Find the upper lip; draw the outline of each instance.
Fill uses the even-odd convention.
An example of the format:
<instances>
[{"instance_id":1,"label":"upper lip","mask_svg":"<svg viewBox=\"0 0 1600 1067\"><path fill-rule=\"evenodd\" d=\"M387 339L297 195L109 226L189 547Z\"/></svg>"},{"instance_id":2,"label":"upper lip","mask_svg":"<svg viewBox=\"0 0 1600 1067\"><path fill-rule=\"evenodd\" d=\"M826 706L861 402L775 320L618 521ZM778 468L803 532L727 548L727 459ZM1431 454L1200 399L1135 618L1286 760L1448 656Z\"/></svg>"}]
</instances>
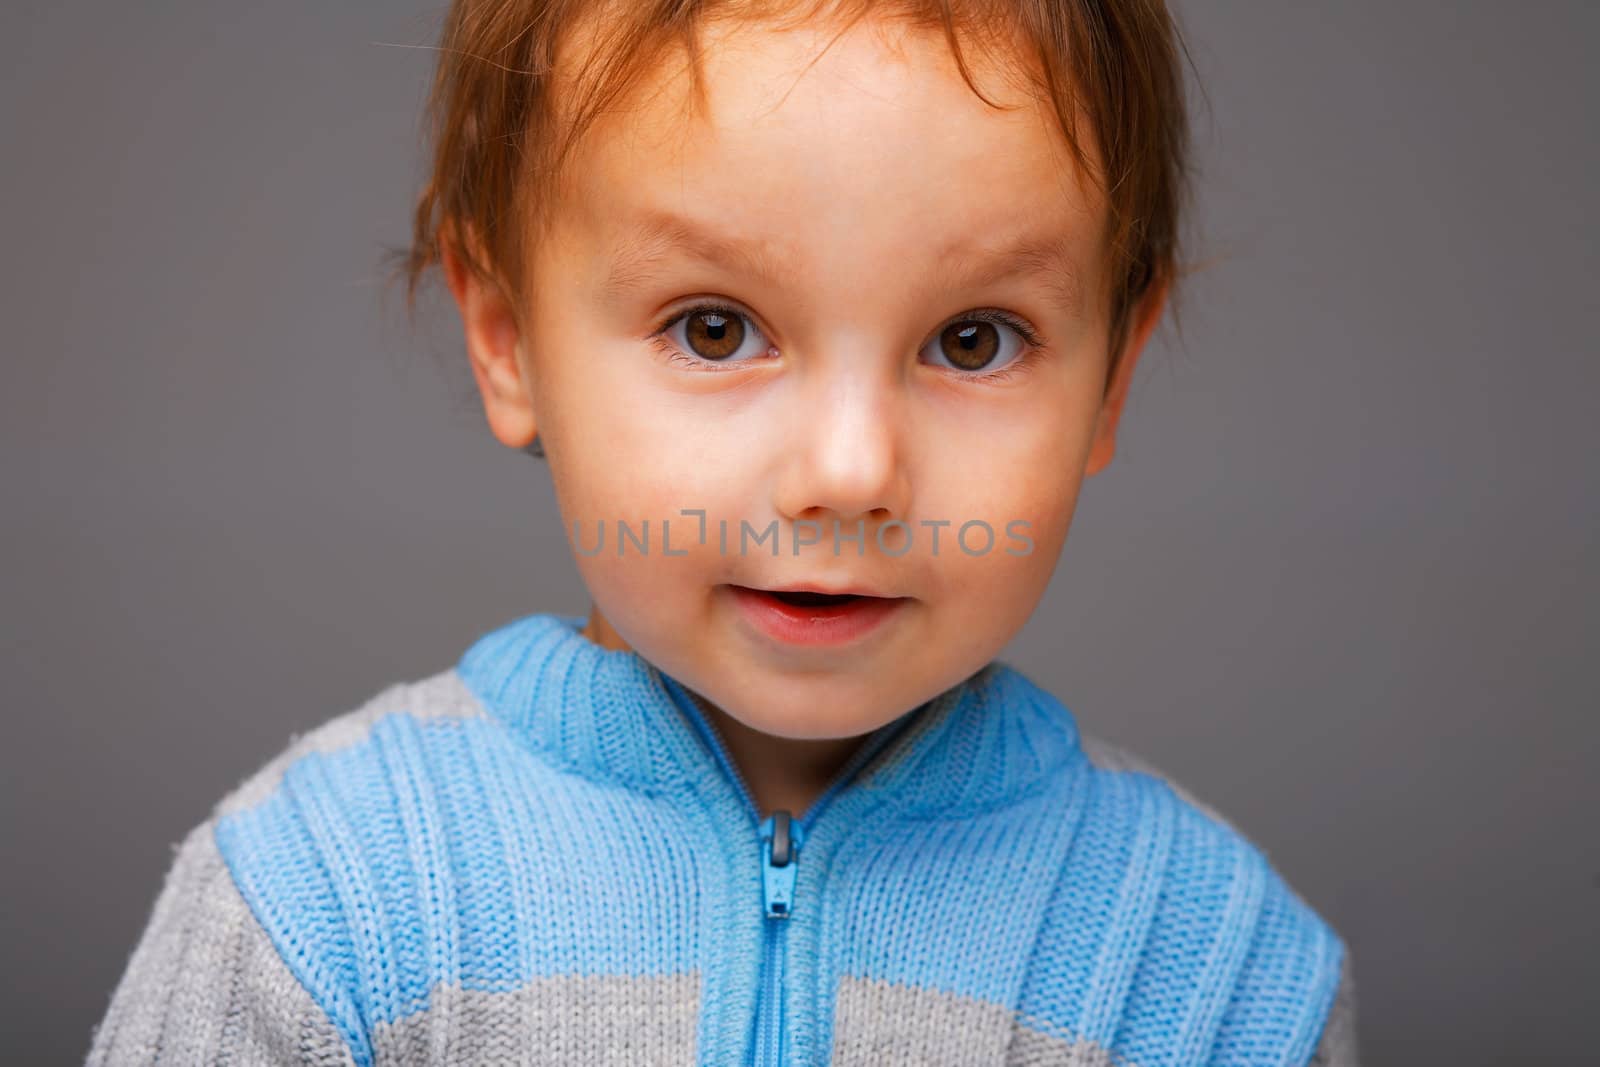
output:
<instances>
[{"instance_id":1,"label":"upper lip","mask_svg":"<svg viewBox=\"0 0 1600 1067\"><path fill-rule=\"evenodd\" d=\"M793 583L770 587L745 587L767 592L809 592L830 595L856 595L896 600L895 596L864 585L854 584L832 586L825 583Z\"/></svg>"}]
</instances>

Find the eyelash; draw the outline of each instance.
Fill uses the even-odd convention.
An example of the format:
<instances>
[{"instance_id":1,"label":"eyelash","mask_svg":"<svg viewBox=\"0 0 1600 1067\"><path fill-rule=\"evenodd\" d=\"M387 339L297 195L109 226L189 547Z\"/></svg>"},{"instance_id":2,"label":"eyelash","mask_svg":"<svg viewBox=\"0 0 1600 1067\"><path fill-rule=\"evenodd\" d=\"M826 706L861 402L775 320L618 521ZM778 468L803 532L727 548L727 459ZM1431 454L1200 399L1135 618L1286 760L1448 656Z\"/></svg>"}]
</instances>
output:
<instances>
[{"instance_id":1,"label":"eyelash","mask_svg":"<svg viewBox=\"0 0 1600 1067\"><path fill-rule=\"evenodd\" d=\"M948 320L940 329L957 322L985 321L1007 325L1023 339L1023 349L1014 359L999 370L987 372L954 372L960 379L986 383L1002 381L1021 371L1044 346L1043 340L1033 327L1016 315L996 309L981 309ZM695 370L716 372L717 362L687 355L677 348L663 335L681 320L695 313L708 312L742 319L748 323L751 317L738 309L721 302L705 301L676 311L658 325L649 338L653 346L671 363Z\"/></svg>"}]
</instances>

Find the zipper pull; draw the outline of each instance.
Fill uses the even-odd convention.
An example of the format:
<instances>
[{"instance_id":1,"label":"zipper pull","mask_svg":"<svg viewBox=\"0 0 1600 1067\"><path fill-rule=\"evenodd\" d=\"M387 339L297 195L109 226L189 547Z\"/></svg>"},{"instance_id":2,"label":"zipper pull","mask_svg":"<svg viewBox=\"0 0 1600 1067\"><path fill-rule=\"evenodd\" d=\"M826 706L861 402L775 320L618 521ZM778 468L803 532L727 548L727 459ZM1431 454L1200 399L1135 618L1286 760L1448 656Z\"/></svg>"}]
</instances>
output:
<instances>
[{"instance_id":1,"label":"zipper pull","mask_svg":"<svg viewBox=\"0 0 1600 1067\"><path fill-rule=\"evenodd\" d=\"M766 918L787 918L791 914L796 878L798 850L803 837L799 824L793 822L790 811L779 809L761 824L763 886Z\"/></svg>"}]
</instances>

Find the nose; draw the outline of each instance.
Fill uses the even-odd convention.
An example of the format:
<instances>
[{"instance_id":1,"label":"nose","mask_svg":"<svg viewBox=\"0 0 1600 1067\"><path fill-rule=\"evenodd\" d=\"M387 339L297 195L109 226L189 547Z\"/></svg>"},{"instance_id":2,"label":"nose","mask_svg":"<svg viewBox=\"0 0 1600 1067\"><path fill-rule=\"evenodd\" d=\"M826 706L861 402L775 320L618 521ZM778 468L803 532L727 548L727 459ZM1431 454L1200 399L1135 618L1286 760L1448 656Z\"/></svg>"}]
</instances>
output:
<instances>
[{"instance_id":1,"label":"nose","mask_svg":"<svg viewBox=\"0 0 1600 1067\"><path fill-rule=\"evenodd\" d=\"M867 519L869 535L874 523L904 516L908 503L908 474L901 448L905 432L895 388L889 378L838 368L815 380L795 397L798 407L790 420L784 460L775 489L774 507L788 520L837 521L852 528L858 519Z\"/></svg>"}]
</instances>

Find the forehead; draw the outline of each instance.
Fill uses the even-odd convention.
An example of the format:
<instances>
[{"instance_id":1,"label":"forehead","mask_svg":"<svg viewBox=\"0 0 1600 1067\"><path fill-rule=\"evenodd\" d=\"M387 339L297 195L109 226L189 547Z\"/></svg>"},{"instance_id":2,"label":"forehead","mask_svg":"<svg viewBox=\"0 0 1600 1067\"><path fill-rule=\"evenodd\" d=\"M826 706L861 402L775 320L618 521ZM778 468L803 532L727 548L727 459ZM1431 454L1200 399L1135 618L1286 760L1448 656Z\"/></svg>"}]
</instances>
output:
<instances>
[{"instance_id":1,"label":"forehead","mask_svg":"<svg viewBox=\"0 0 1600 1067\"><path fill-rule=\"evenodd\" d=\"M803 29L777 32L755 24L708 27L702 54L704 107L693 97L686 62L669 62L647 72L627 100L594 123L571 161L556 225L591 255L609 261L608 283L625 284L631 271L681 250L773 271L855 251L868 258L901 255L966 258L1005 251L1014 263L1048 267L1063 255L1093 251L1105 221L1101 197L1078 174L1050 109L1015 76L1010 55L963 50L976 84L1003 110L983 102L964 81L943 35L879 22L860 24L844 32Z\"/></svg>"}]
</instances>

